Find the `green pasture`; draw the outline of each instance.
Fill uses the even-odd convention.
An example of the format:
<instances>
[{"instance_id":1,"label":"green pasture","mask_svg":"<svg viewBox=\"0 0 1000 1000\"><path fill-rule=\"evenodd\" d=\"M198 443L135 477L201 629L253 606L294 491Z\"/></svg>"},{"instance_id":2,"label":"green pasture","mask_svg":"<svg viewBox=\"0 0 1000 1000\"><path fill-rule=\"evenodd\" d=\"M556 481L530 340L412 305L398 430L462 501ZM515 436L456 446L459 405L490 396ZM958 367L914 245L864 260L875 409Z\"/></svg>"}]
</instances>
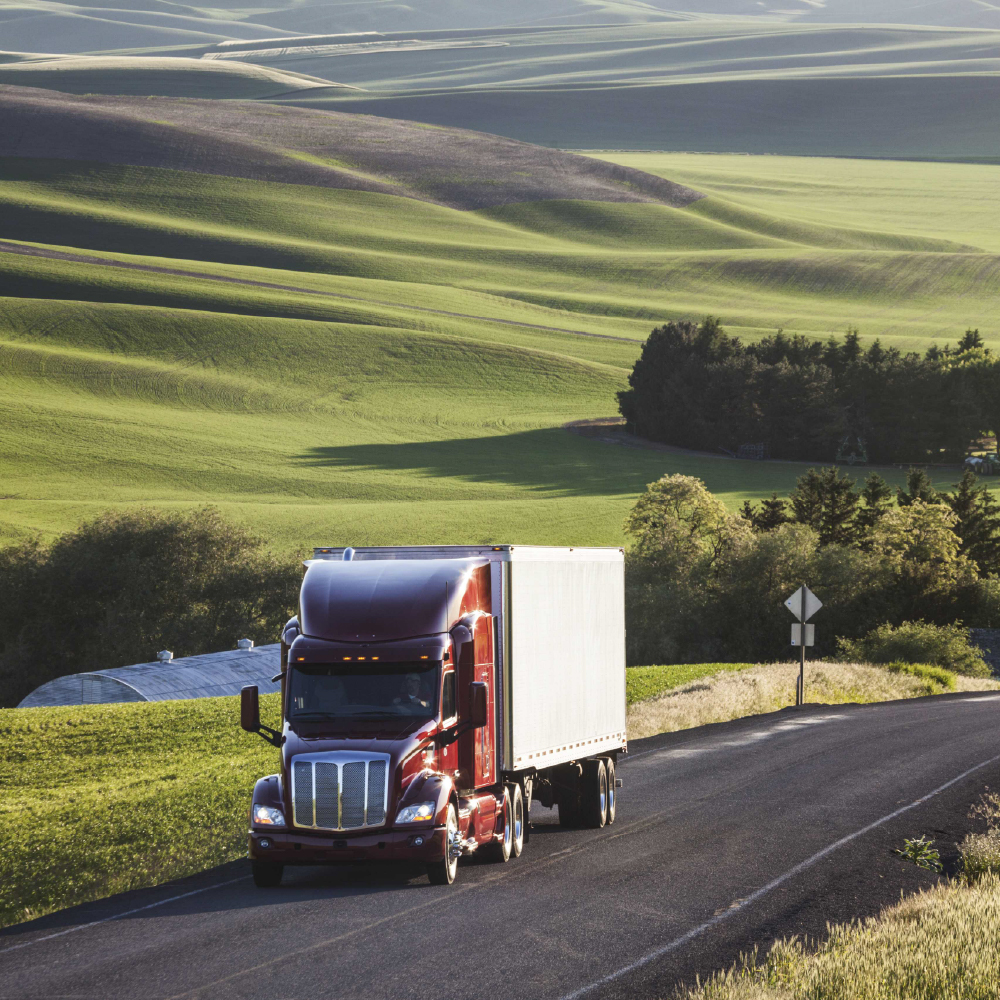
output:
<instances>
[{"instance_id":1,"label":"green pasture","mask_svg":"<svg viewBox=\"0 0 1000 1000\"><path fill-rule=\"evenodd\" d=\"M0 927L79 903L189 875L245 855L249 800L255 779L277 770L279 756L272 746L238 728L239 705L236 697L184 701L0 710L0 773L5 792L0 802L0 816L8 833L4 851L0 853L0 880L5 888L0 905ZM276 723L279 709L276 694L261 698L263 711Z\"/></svg>"},{"instance_id":2,"label":"green pasture","mask_svg":"<svg viewBox=\"0 0 1000 1000\"><path fill-rule=\"evenodd\" d=\"M638 666L628 668L626 672L626 689L627 705L631 705L657 697L672 689L677 688L690 682L725 672L739 671L753 667L752 663L701 663L693 664Z\"/></svg>"},{"instance_id":3,"label":"green pasture","mask_svg":"<svg viewBox=\"0 0 1000 1000\"><path fill-rule=\"evenodd\" d=\"M856 325L866 337L912 349L956 339L972 324L1000 350L1000 275L994 166L776 158L643 155L634 164L688 184L709 195L684 210L659 205L548 201L469 212L388 195L251 181L157 169L12 159L0 163L0 239L96 259L58 260L0 252L0 537L58 533L108 505L219 506L285 548L300 551L314 544L515 541L526 543L621 544L621 520L643 486L668 471L698 475L731 506L789 489L806 465L758 463L617 445L567 432L566 422L616 415L616 397L651 327L670 319L719 315L728 329L752 340L778 328L824 338ZM943 486L958 477L945 469L935 476Z\"/></svg>"}]
</instances>

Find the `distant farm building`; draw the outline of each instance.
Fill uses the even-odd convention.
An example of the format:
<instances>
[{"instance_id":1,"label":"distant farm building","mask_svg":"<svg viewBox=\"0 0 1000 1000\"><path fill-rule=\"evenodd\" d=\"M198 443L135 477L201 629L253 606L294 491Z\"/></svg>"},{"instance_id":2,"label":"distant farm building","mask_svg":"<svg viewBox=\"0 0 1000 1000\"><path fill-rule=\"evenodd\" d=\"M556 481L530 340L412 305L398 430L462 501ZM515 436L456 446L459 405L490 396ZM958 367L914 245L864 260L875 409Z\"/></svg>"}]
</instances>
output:
<instances>
[{"instance_id":1,"label":"distant farm building","mask_svg":"<svg viewBox=\"0 0 1000 1000\"><path fill-rule=\"evenodd\" d=\"M256 684L262 694L279 690L279 685L270 679L280 671L280 644L252 647L173 659L166 652L159 661L63 676L41 685L21 701L18 707L32 707L188 699L238 694L243 685Z\"/></svg>"}]
</instances>

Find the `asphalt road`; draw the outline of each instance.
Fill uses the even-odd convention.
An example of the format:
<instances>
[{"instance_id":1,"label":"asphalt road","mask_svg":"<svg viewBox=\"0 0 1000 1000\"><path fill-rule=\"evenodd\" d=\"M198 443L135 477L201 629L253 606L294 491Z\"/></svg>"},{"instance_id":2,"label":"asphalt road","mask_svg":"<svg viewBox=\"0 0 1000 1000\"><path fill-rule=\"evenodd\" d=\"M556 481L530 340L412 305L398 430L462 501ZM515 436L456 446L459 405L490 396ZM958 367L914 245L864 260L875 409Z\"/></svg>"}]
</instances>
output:
<instances>
[{"instance_id":1,"label":"asphalt road","mask_svg":"<svg viewBox=\"0 0 1000 1000\"><path fill-rule=\"evenodd\" d=\"M811 707L641 741L621 766L618 822L605 830L562 831L548 809L533 810L534 830L523 857L504 866L464 862L453 887L431 887L419 872L381 868L291 868L279 889L256 890L239 862L179 883L82 906L0 934L0 998L186 998L288 1000L408 998L634 998L667 996L678 979L720 968L744 948L768 944L775 933L821 930L826 917L842 918L898 896L900 886L884 882L886 899L878 899L879 864L903 838L937 830L948 816L963 812L985 785L1000 782L1000 694L947 696L873 706Z\"/></svg>"}]
</instances>

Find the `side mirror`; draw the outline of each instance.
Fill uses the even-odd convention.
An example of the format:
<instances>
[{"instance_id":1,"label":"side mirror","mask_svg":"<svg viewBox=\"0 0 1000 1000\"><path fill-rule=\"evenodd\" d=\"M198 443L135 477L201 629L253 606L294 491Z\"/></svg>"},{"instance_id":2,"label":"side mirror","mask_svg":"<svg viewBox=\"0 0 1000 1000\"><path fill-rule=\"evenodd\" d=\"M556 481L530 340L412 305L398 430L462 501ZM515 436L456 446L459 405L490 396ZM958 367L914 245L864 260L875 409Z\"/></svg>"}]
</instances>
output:
<instances>
[{"instance_id":1,"label":"side mirror","mask_svg":"<svg viewBox=\"0 0 1000 1000\"><path fill-rule=\"evenodd\" d=\"M240 722L241 728L249 732L256 733L261 729L258 688L254 685L248 685L241 688L241 707Z\"/></svg>"},{"instance_id":2,"label":"side mirror","mask_svg":"<svg viewBox=\"0 0 1000 1000\"><path fill-rule=\"evenodd\" d=\"M482 728L488 724L488 685L483 682L470 682L470 721L473 728Z\"/></svg>"}]
</instances>

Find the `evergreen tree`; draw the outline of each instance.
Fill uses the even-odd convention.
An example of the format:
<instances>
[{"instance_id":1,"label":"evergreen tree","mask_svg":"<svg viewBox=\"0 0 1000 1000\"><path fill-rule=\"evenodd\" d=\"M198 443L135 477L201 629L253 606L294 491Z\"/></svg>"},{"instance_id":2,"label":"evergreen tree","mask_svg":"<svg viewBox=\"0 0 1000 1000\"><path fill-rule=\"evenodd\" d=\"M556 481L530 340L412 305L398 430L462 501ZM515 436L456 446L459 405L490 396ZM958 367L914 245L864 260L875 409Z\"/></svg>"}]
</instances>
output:
<instances>
[{"instance_id":1,"label":"evergreen tree","mask_svg":"<svg viewBox=\"0 0 1000 1000\"><path fill-rule=\"evenodd\" d=\"M835 466L818 471L811 469L798 479L796 488L789 498L794 520L811 527L818 533L820 546L832 544L849 545L855 541L858 533L855 519L860 495L856 490L854 480L847 476L842 476Z\"/></svg>"},{"instance_id":2,"label":"evergreen tree","mask_svg":"<svg viewBox=\"0 0 1000 1000\"><path fill-rule=\"evenodd\" d=\"M915 500L930 504L942 503L941 497L934 488L929 477L924 469L911 467L908 472L907 477L906 489L897 488L897 502L900 507L911 506Z\"/></svg>"},{"instance_id":3,"label":"evergreen tree","mask_svg":"<svg viewBox=\"0 0 1000 1000\"><path fill-rule=\"evenodd\" d=\"M987 488L977 486L978 480L973 470L966 470L954 493L945 493L942 498L956 516L957 520L953 529L961 542L959 552L974 561L983 576L1000 571L1000 505Z\"/></svg>"},{"instance_id":4,"label":"evergreen tree","mask_svg":"<svg viewBox=\"0 0 1000 1000\"><path fill-rule=\"evenodd\" d=\"M892 506L893 494L891 489L884 479L876 472L872 472L867 478L861 493L861 500L863 505L857 512L856 522L863 544L867 537L884 515Z\"/></svg>"},{"instance_id":5,"label":"evergreen tree","mask_svg":"<svg viewBox=\"0 0 1000 1000\"><path fill-rule=\"evenodd\" d=\"M779 497L777 493L773 493L771 498L762 501L759 509L752 505L749 501L745 501L741 510L741 514L750 524L753 531L757 533L765 533L776 529L791 520L787 513L787 502Z\"/></svg>"},{"instance_id":6,"label":"evergreen tree","mask_svg":"<svg viewBox=\"0 0 1000 1000\"><path fill-rule=\"evenodd\" d=\"M969 328L958 343L957 352L960 353L981 348L985 346L979 330Z\"/></svg>"}]
</instances>

